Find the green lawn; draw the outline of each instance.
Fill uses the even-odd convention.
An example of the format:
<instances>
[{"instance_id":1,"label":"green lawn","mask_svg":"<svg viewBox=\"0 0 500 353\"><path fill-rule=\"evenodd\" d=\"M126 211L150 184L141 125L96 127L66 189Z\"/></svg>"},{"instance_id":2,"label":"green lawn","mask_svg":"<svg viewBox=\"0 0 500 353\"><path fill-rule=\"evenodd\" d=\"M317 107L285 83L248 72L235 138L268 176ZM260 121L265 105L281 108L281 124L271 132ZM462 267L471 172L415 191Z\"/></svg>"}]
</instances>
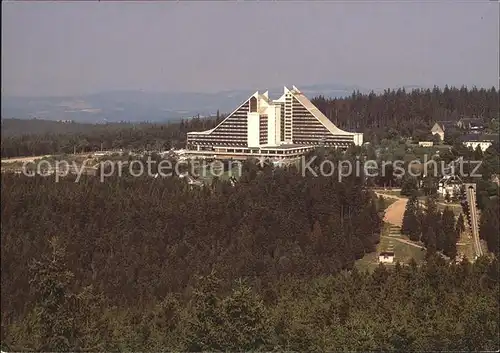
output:
<instances>
[{"instance_id":1,"label":"green lawn","mask_svg":"<svg viewBox=\"0 0 500 353\"><path fill-rule=\"evenodd\" d=\"M462 212L462 206L459 204L448 204L447 206L450 207L453 212L454 212L455 216L459 216ZM443 211L446 206L440 204L439 203L438 208L439 210Z\"/></svg>"},{"instance_id":2,"label":"green lawn","mask_svg":"<svg viewBox=\"0 0 500 353\"><path fill-rule=\"evenodd\" d=\"M457 250L458 254L462 254L466 256L469 260L473 260L476 254L475 253L475 249L471 239L466 239L466 237L462 237L457 245Z\"/></svg>"},{"instance_id":3,"label":"green lawn","mask_svg":"<svg viewBox=\"0 0 500 353\"><path fill-rule=\"evenodd\" d=\"M397 201L397 199L396 198L388 197L384 197L384 209L386 209L393 203Z\"/></svg>"},{"instance_id":4,"label":"green lawn","mask_svg":"<svg viewBox=\"0 0 500 353\"><path fill-rule=\"evenodd\" d=\"M378 254L382 251L388 250L392 248L395 254L395 261L402 263L408 263L413 258L418 263L424 260L425 252L421 249L411 245L403 243L397 240L396 238L409 240L404 236L394 237L389 236L389 225L385 222L380 241L375 252L366 255L362 258L356 261L355 266L360 270L367 270L371 271L378 266Z\"/></svg>"}]
</instances>

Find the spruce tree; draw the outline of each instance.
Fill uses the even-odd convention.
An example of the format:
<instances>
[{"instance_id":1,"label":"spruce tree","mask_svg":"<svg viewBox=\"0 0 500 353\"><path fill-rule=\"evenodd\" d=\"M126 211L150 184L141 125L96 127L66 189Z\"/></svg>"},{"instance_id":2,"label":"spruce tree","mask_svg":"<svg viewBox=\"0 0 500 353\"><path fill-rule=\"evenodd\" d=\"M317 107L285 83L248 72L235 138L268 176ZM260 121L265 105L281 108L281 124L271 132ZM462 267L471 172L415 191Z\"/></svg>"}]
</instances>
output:
<instances>
[{"instance_id":1,"label":"spruce tree","mask_svg":"<svg viewBox=\"0 0 500 353\"><path fill-rule=\"evenodd\" d=\"M431 223L432 228L433 227L436 239L436 247L438 251L442 251L444 247L445 241L445 235L443 231L442 224L442 213L438 211L433 219L433 223Z\"/></svg>"},{"instance_id":2,"label":"spruce tree","mask_svg":"<svg viewBox=\"0 0 500 353\"><path fill-rule=\"evenodd\" d=\"M457 240L459 239L461 234L465 231L465 222L464 218L463 213L460 213L456 223L456 232Z\"/></svg>"},{"instance_id":3,"label":"spruce tree","mask_svg":"<svg viewBox=\"0 0 500 353\"><path fill-rule=\"evenodd\" d=\"M41 260L34 260L30 266L31 277L30 284L34 296L36 300L32 309L32 332L35 344L35 350L48 351L71 351L75 346L75 327L76 323L71 306L74 300L74 296L70 289L70 285L74 276L72 272L68 271L64 259L65 249L61 246L56 238L52 238L50 244L52 249L50 256L43 256Z\"/></svg>"},{"instance_id":4,"label":"spruce tree","mask_svg":"<svg viewBox=\"0 0 500 353\"><path fill-rule=\"evenodd\" d=\"M480 146L478 145L474 151L474 159L477 161L481 161L483 158L483 152Z\"/></svg>"},{"instance_id":5,"label":"spruce tree","mask_svg":"<svg viewBox=\"0 0 500 353\"><path fill-rule=\"evenodd\" d=\"M432 226L436 230L439 222L439 215L437 209L437 204L436 195L431 195L426 198L425 203L425 208L422 223L422 229L427 229ZM422 234L422 241L427 245L427 233L425 230ZM434 237L436 237L436 233L434 233Z\"/></svg>"},{"instance_id":6,"label":"spruce tree","mask_svg":"<svg viewBox=\"0 0 500 353\"><path fill-rule=\"evenodd\" d=\"M485 240L487 244L489 251L493 252L498 256L499 252L500 242L499 209L499 205L497 200L488 202L484 211L481 216L480 223L480 238Z\"/></svg>"},{"instance_id":7,"label":"spruce tree","mask_svg":"<svg viewBox=\"0 0 500 353\"><path fill-rule=\"evenodd\" d=\"M401 191L401 195L408 196L412 195L413 193L417 191L417 180L413 177L409 177L405 176L403 180Z\"/></svg>"},{"instance_id":8,"label":"spruce tree","mask_svg":"<svg viewBox=\"0 0 500 353\"><path fill-rule=\"evenodd\" d=\"M442 214L441 222L441 226L443 237L443 253L447 256L453 259L457 255L456 240L456 232L455 219L453 211L447 206Z\"/></svg>"},{"instance_id":9,"label":"spruce tree","mask_svg":"<svg viewBox=\"0 0 500 353\"><path fill-rule=\"evenodd\" d=\"M418 200L414 192L412 196L407 202L405 211L403 217L402 226L401 230L403 234L408 235L412 241L418 241L420 237L420 226L419 221L417 215L417 206Z\"/></svg>"},{"instance_id":10,"label":"spruce tree","mask_svg":"<svg viewBox=\"0 0 500 353\"><path fill-rule=\"evenodd\" d=\"M426 258L430 257L435 254L437 249L436 244L436 236L433 227L428 227L425 233L425 235L426 243L425 243L427 251L426 252Z\"/></svg>"},{"instance_id":11,"label":"spruce tree","mask_svg":"<svg viewBox=\"0 0 500 353\"><path fill-rule=\"evenodd\" d=\"M260 296L254 293L251 287L242 280L238 280L230 295L225 297L221 303L221 310L224 318L220 333L224 340L223 349L231 351L243 350L246 351L253 351L263 349L269 341L271 336L271 327L269 324L269 318L266 314L266 309Z\"/></svg>"},{"instance_id":12,"label":"spruce tree","mask_svg":"<svg viewBox=\"0 0 500 353\"><path fill-rule=\"evenodd\" d=\"M323 248L322 246L324 243L323 234L321 225L318 220L313 224L313 228L311 232L310 231L311 248L313 248L315 252L321 252Z\"/></svg>"},{"instance_id":13,"label":"spruce tree","mask_svg":"<svg viewBox=\"0 0 500 353\"><path fill-rule=\"evenodd\" d=\"M380 195L377 200L377 207L379 212L384 212L385 208L385 201L384 197Z\"/></svg>"}]
</instances>

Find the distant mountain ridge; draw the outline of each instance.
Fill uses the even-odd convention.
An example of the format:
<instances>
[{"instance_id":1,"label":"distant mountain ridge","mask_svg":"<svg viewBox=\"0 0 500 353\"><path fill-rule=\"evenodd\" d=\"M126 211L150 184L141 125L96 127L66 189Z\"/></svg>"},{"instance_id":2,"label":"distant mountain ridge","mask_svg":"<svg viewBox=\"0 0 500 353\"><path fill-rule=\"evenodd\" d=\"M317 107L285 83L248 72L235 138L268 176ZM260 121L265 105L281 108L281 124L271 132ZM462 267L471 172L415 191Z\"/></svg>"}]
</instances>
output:
<instances>
[{"instance_id":1,"label":"distant mountain ridge","mask_svg":"<svg viewBox=\"0 0 500 353\"><path fill-rule=\"evenodd\" d=\"M222 113L229 113L233 110L250 95L258 89L249 90L235 90L212 93L198 93L180 92L166 93L135 91L112 91L78 96L56 97L2 97L1 114L2 118L11 118L30 119L35 118L50 120L70 120L84 123L125 122L140 122L144 121L157 122L162 122L186 118L198 115L203 116L214 115L218 110ZM327 84L310 85L298 86L301 91L310 98L321 95L331 98L348 96L357 90L364 94L370 90L355 85ZM269 89L270 97L277 98L283 93L283 87ZM258 92L264 92L268 88L260 88Z\"/></svg>"}]
</instances>

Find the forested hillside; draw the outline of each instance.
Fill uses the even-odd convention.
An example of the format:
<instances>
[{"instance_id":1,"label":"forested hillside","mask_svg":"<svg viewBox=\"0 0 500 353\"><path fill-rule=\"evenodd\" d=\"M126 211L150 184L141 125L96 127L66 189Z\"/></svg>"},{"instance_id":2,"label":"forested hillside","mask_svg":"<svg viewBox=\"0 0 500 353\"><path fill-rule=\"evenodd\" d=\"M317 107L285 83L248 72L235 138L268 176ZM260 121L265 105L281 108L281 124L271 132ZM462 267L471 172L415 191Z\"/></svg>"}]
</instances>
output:
<instances>
[{"instance_id":1,"label":"forested hillside","mask_svg":"<svg viewBox=\"0 0 500 353\"><path fill-rule=\"evenodd\" d=\"M370 186L403 186L414 191L421 179L425 195L436 193L436 180L431 177L397 179L393 166L381 166L382 175L365 179L361 177L314 176L293 168L273 168L246 162L238 182L234 186L216 178L204 188L192 188L178 178L111 176L100 182L99 178L68 176L55 183L52 177L1 174L1 345L2 351L393 351L470 351L499 349L499 275L497 258L483 257L474 262L447 263L435 251L454 257L458 229L464 224L456 221L450 209L438 213L432 198L427 201L425 213L412 210L417 195L410 201L403 231L413 239L422 239L428 248L426 262L380 266L373 273L356 271L355 261L374 251L381 235L383 203L366 188ZM489 122L498 112L498 92L492 90L445 89L441 91L387 92L381 96L353 94L349 99L315 99L315 103L341 128L364 131L373 142L392 137L377 146L350 147L346 152L321 148L308 154L306 158L319 157L309 166L317 172L323 160L358 160L360 156L380 161L417 156L421 153L396 136L408 136L431 127L434 120L457 119L461 115L479 115ZM24 130L22 121L6 120L2 122L2 157L95 151L101 148L158 149L184 146L186 131L210 129L222 116L211 119L197 119L169 124L115 124L97 125L71 124L41 125ZM476 178L481 215L481 235L493 253L498 246L498 197L498 186L489 179L498 172L498 143L483 153L457 145L439 156L448 163L461 155L465 159L483 160L482 178Z\"/></svg>"},{"instance_id":2,"label":"forested hillside","mask_svg":"<svg viewBox=\"0 0 500 353\"><path fill-rule=\"evenodd\" d=\"M331 120L340 127L348 130L364 132L364 140L377 144L384 138L405 137L413 137L428 133L436 120L458 120L461 116L483 118L490 131L498 133L498 118L500 94L495 88L490 89L448 88L440 89L436 87L432 90L414 90L407 92L402 89L397 91L387 90L382 94L363 94L355 92L349 97L329 99L321 96L312 99L313 103ZM103 148L146 149L170 148L170 146L185 146L186 132L206 130L214 127L224 116L210 118L195 118L178 123L162 124L109 124L103 125L69 124L46 122L45 126L39 121L35 121L32 126L32 121L9 119L2 120L2 131L1 154L4 157L39 155L59 153L72 153L74 149L87 152L100 149L102 142Z\"/></svg>"},{"instance_id":3,"label":"forested hillside","mask_svg":"<svg viewBox=\"0 0 500 353\"><path fill-rule=\"evenodd\" d=\"M423 131L427 132L437 120L448 120L457 121L462 117L479 117L484 119L487 124L491 124L491 119L499 117L500 94L494 87L487 89L446 87L442 89L436 87L431 90L418 89L407 92L403 89L397 90L386 90L382 95L353 93L351 97L330 99L321 96L314 99L313 103L331 120L339 126L350 130L363 131L367 140L377 144L382 138L391 138L396 136L409 137L414 136ZM499 125L495 125L497 130Z\"/></svg>"},{"instance_id":4,"label":"forested hillside","mask_svg":"<svg viewBox=\"0 0 500 353\"><path fill-rule=\"evenodd\" d=\"M209 188L190 190L176 179L109 178L104 184L91 177L74 184L71 178L55 184L50 178L17 176L9 174L2 175L1 232L2 350L40 350L44 351L105 350L137 351L178 350L330 350L421 350L498 349L498 264L484 259L474 264L447 265L431 257L429 263L419 268L414 265L389 270L381 267L372 274L359 273L352 267L354 260L373 250L380 233L381 221L376 199L365 190L358 179L352 178L340 183L333 177L303 177L295 170L258 170L249 163L235 188L221 181Z\"/></svg>"},{"instance_id":5,"label":"forested hillside","mask_svg":"<svg viewBox=\"0 0 500 353\"><path fill-rule=\"evenodd\" d=\"M196 118L191 120L174 123L163 124L145 123L133 124L129 123L95 124L65 123L40 120L7 119L2 121L1 158L21 156L32 156L49 154L98 151L102 148L106 150L123 148L133 150L162 150L174 147L181 148L185 146L186 132L194 130L203 130L211 128L221 117L211 119Z\"/></svg>"},{"instance_id":6,"label":"forested hillside","mask_svg":"<svg viewBox=\"0 0 500 353\"><path fill-rule=\"evenodd\" d=\"M215 183L212 189L191 190L177 179L114 178L102 183L92 176L76 184L71 177L58 184L48 178L28 177L6 174L2 176L2 308L2 323L23 317L26 304L35 299L29 292L31 276L29 270L31 261L49 250L47 240L55 235L67 249L66 258L79 286L92 285L104 294L110 304L143 307L171 293L182 293L197 274L206 274L217 268L227 289L236 278L247 277L264 289L283 277L311 278L317 275L335 273L344 268L351 268L355 260L374 250L380 234L381 221L374 198L362 186L358 179L339 184L334 178L303 178L298 171L278 172L266 168L262 171L248 169L235 189L223 182Z\"/></svg>"}]
</instances>

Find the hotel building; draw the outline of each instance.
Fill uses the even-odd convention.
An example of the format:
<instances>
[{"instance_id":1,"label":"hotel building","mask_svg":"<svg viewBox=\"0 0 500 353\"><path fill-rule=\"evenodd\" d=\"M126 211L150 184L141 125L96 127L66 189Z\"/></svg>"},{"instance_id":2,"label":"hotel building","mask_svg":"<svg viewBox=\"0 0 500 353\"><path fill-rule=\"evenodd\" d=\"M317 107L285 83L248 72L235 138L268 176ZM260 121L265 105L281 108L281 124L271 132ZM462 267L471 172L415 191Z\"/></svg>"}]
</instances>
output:
<instances>
[{"instance_id":1,"label":"hotel building","mask_svg":"<svg viewBox=\"0 0 500 353\"><path fill-rule=\"evenodd\" d=\"M363 134L343 131L336 126L300 92L294 85L291 90L285 87L283 96L276 100L271 100L266 91L264 94L254 93L216 127L210 130L199 132L188 132L187 137L187 148L191 156L219 158L274 157L281 158L292 158L297 157L318 146L327 146L339 148L346 148L351 145L363 145Z\"/></svg>"}]
</instances>

